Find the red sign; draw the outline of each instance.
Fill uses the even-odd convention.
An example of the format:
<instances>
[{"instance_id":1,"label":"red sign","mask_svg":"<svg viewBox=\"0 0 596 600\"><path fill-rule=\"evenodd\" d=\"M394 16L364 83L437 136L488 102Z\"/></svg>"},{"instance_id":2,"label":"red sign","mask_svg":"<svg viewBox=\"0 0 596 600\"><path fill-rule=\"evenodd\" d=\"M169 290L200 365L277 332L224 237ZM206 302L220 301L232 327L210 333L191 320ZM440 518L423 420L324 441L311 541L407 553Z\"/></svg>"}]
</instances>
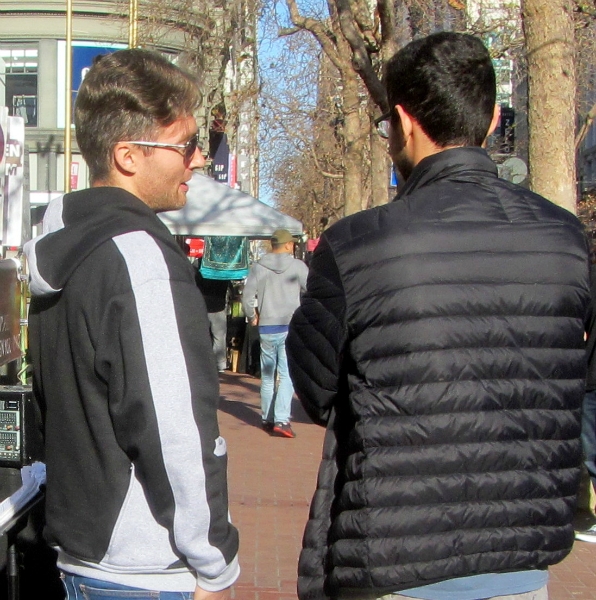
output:
<instances>
[{"instance_id":1,"label":"red sign","mask_svg":"<svg viewBox=\"0 0 596 600\"><path fill-rule=\"evenodd\" d=\"M236 182L237 162L235 154L230 154L229 157L228 181L228 186L234 188L236 187Z\"/></svg>"},{"instance_id":2,"label":"red sign","mask_svg":"<svg viewBox=\"0 0 596 600\"><path fill-rule=\"evenodd\" d=\"M199 258L203 256L205 243L203 239L199 238L187 238L185 241L189 248L188 256L192 258Z\"/></svg>"},{"instance_id":3,"label":"red sign","mask_svg":"<svg viewBox=\"0 0 596 600\"><path fill-rule=\"evenodd\" d=\"M72 162L71 164L70 175L71 184L70 186L71 190L77 190L78 185L79 167L79 163L77 162Z\"/></svg>"}]
</instances>

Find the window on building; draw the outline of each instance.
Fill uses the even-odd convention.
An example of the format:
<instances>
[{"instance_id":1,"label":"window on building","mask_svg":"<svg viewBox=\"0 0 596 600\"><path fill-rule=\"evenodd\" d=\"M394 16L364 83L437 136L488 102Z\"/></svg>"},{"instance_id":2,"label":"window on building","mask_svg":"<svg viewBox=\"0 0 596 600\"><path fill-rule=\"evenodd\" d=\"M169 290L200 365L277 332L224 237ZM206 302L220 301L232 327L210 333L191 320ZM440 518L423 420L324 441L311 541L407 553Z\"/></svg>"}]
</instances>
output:
<instances>
[{"instance_id":1,"label":"window on building","mask_svg":"<svg viewBox=\"0 0 596 600\"><path fill-rule=\"evenodd\" d=\"M5 98L4 103L8 107L10 115L24 117L26 127L32 127L37 126L38 114L38 50L36 45L13 45L0 45L0 58L5 62Z\"/></svg>"}]
</instances>

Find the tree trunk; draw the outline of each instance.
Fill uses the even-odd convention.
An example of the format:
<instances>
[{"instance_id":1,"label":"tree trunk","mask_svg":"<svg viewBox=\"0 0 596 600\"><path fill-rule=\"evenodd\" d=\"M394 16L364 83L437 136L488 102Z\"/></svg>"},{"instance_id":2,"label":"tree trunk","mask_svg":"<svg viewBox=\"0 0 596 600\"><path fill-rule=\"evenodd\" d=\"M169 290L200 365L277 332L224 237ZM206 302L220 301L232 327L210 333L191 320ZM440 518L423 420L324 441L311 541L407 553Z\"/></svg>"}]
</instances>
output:
<instances>
[{"instance_id":1,"label":"tree trunk","mask_svg":"<svg viewBox=\"0 0 596 600\"><path fill-rule=\"evenodd\" d=\"M575 213L576 209L575 163L574 133L575 127L575 100L576 82L574 58L574 34L572 0L523 0L522 10L528 57L528 100L530 185L533 190L559 205Z\"/></svg>"},{"instance_id":2,"label":"tree trunk","mask_svg":"<svg viewBox=\"0 0 596 600\"><path fill-rule=\"evenodd\" d=\"M362 177L365 136L361 125L359 89L357 78L346 76L342 72L344 111L344 134L345 138L344 169L344 216L360 212L362 200Z\"/></svg>"}]
</instances>

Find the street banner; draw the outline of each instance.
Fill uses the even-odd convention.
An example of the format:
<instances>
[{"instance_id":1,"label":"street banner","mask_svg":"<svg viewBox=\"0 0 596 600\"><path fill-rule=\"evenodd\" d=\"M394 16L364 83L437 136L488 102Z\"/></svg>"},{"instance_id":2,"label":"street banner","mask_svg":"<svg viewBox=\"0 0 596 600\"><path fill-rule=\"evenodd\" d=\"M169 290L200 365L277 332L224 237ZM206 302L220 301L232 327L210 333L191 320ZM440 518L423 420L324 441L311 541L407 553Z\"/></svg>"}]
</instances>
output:
<instances>
[{"instance_id":1,"label":"street banner","mask_svg":"<svg viewBox=\"0 0 596 600\"><path fill-rule=\"evenodd\" d=\"M2 222L2 214L4 202L5 174L5 168L6 162L5 158L6 150L6 144L8 136L8 108L5 106L0 106L0 222Z\"/></svg>"},{"instance_id":2,"label":"street banner","mask_svg":"<svg viewBox=\"0 0 596 600\"><path fill-rule=\"evenodd\" d=\"M235 154L231 153L229 155L228 180L228 186L236 189L237 177L237 158Z\"/></svg>"},{"instance_id":3,"label":"street banner","mask_svg":"<svg viewBox=\"0 0 596 600\"><path fill-rule=\"evenodd\" d=\"M5 248L20 248L29 239L30 215L28 194L25 194L24 185L25 123L23 117L9 116L8 121L7 134L5 138L5 179L4 184L2 244Z\"/></svg>"},{"instance_id":4,"label":"street banner","mask_svg":"<svg viewBox=\"0 0 596 600\"><path fill-rule=\"evenodd\" d=\"M229 162L230 153L226 133L211 132L210 139L210 150L213 156L213 160L212 167L215 180L220 183L228 184L229 170Z\"/></svg>"},{"instance_id":5,"label":"street banner","mask_svg":"<svg viewBox=\"0 0 596 600\"><path fill-rule=\"evenodd\" d=\"M77 41L72 41L72 48L68 50L66 40L58 40L57 47L57 127L60 129L65 127L65 112L66 100L65 95L67 76L65 67L66 63L67 51L71 52L72 61L71 86L71 107L74 107L79 88L83 79L97 56L107 54L128 47L124 44L99 42Z\"/></svg>"}]
</instances>

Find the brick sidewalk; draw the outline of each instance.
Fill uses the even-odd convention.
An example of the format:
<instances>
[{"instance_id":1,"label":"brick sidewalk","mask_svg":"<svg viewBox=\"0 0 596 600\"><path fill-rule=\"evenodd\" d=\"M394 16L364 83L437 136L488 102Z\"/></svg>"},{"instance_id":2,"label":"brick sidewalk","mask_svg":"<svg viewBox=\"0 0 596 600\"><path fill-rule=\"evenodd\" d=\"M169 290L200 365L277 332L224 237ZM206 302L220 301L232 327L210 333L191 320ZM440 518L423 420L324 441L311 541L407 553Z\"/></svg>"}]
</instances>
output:
<instances>
[{"instance_id":1,"label":"brick sidewalk","mask_svg":"<svg viewBox=\"0 0 596 600\"><path fill-rule=\"evenodd\" d=\"M231 596L236 600L287 600L296 598L296 571L302 536L315 483L322 447L323 429L312 424L297 403L293 408L293 427L297 435L295 439L271 437L260 429L259 390L260 380L250 376L226 372L221 375L220 427L227 442L229 457L230 509L232 519L240 531L240 559L242 572ZM552 568L549 586L550 600L596 600L596 545L577 541L571 554L566 560ZM587 516L578 514L578 524L585 526Z\"/></svg>"}]
</instances>

